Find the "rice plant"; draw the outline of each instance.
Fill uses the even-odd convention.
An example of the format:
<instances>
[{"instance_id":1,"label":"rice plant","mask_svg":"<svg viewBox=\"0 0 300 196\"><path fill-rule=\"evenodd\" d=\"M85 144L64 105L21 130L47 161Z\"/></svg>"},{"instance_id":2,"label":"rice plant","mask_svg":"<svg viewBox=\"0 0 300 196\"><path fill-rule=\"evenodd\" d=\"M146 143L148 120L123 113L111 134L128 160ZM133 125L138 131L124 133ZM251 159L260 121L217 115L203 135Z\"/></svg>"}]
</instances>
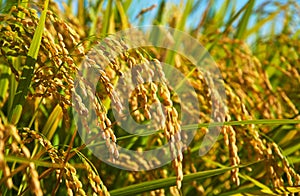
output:
<instances>
[{"instance_id":1,"label":"rice plant","mask_svg":"<svg viewBox=\"0 0 300 196\"><path fill-rule=\"evenodd\" d=\"M191 0L176 2L162 0L144 7L138 1L124 0L93 1L69 0L65 2L51 1L2 1L0 3L0 138L0 195L204 195L299 195L300 189L300 133L300 87L299 6L297 1L261 1L249 0L242 3L226 0L195 1ZM184 42L179 32L184 32L200 43L214 61L219 72L208 73L200 69L184 54L147 44L144 32L133 28L137 25L155 25L159 28L174 29L167 34L151 34L156 43L167 42L179 48ZM205 136L213 130L221 133L212 139L213 145L202 154ZM146 160L144 153L165 145L167 150ZM171 78L178 78L167 71L177 69L182 76L173 88ZM130 128L141 125L145 127L129 133ZM214 89L224 89L224 98L219 95ZM135 41L130 43L126 36L117 32L124 32ZM134 153L129 155L120 150L121 147ZM194 92L182 88L187 83ZM196 100L198 108L193 107L194 102L184 100ZM189 142L191 130L195 130L193 137ZM127 122L127 131L121 124ZM145 47L132 47L143 43ZM187 115L186 119L182 117L183 113Z\"/></svg>"}]
</instances>

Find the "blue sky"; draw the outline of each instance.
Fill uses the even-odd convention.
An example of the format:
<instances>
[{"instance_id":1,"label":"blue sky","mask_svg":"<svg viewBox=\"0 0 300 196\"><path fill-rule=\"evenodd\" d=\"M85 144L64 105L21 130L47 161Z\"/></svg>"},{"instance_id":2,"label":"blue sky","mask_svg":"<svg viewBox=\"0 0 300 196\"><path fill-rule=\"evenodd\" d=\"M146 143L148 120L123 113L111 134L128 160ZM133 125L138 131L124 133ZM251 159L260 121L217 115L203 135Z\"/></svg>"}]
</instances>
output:
<instances>
[{"instance_id":1,"label":"blue sky","mask_svg":"<svg viewBox=\"0 0 300 196\"><path fill-rule=\"evenodd\" d=\"M158 11L158 7L150 11L145 13L142 18L136 19L136 17L141 10L145 8L149 7L154 4L158 5L163 1L161 0L154 0L150 1L142 0L133 0L131 5L128 10L128 15L130 19L131 24L135 26L140 25L145 25L149 24L156 15L157 11ZM197 25L206 6L208 1L201 1L204 3L201 3L197 9L188 19L186 25L188 27L192 27ZM236 0L236 9L237 11L243 7L248 1L249 0ZM167 4L172 5L180 5L181 1L185 2L187 0L166 0ZM276 19L278 21L278 25L276 27L278 31L283 27L279 25L283 23L283 17L279 15ZM218 10L222 4L223 4L224 0L215 0L215 2L213 6ZM261 4L267 1L265 0L256 0L256 4L255 6L256 8ZM262 33L264 33L264 31L268 31L270 27L270 24L268 24L262 29ZM255 23L255 16L254 14L250 20L250 25L256 24ZM266 7L267 11L274 11L274 7L270 5ZM286 2L289 0L276 0L278 2ZM75 9L74 12L78 11L76 10L77 6L74 6ZM90 0L89 2L95 2L95 0ZM65 2L68 0L62 0ZM297 0L298 3L300 0ZM57 0L57 2L61 2L59 1ZM74 1L75 3L78 1ZM86 0L87 3L88 1Z\"/></svg>"}]
</instances>

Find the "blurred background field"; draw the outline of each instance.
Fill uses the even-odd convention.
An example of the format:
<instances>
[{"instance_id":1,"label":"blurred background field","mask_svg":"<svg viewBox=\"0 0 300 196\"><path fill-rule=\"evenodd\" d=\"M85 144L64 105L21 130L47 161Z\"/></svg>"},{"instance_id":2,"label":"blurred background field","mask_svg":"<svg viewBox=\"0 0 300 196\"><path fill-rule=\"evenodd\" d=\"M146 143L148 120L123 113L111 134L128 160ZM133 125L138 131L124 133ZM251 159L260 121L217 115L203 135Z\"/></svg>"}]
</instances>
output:
<instances>
[{"instance_id":1,"label":"blurred background field","mask_svg":"<svg viewBox=\"0 0 300 196\"><path fill-rule=\"evenodd\" d=\"M215 0L155 1L113 0L102 1L90 0L44 1L0 0L0 183L1 195L180 195L299 195L300 189L300 87L300 27L299 2L290 0L259 1L255 0L243 1ZM78 133L78 128L74 120L72 110L85 114L86 110L84 103L74 90L77 85L86 85L86 92L96 108L103 142L106 142L107 151L114 157L117 149L116 143L128 149L140 151L152 149L170 141L171 135L181 134L182 139L185 135L178 130L180 119L177 115L186 108L180 102L167 83L154 83L146 84L134 91L130 104L132 117L139 123L145 123L158 116L148 116L148 110L152 103L157 100L164 104L173 119L168 121L173 125L162 127L159 133L146 137L138 137L127 133L119 127L112 114L111 101L115 98L112 90L123 72L138 64L155 62L158 69L162 69L160 62L167 62L183 73L195 90L201 107L200 114L189 111L191 115L199 115L199 125L195 124L190 125L198 130L192 142L181 155L165 166L149 171L127 171L113 167L98 159L88 150L87 145L97 145L93 143L84 143ZM225 113L224 126L219 127L221 133L217 141L209 152L203 156L198 155L201 142L207 130L207 123L211 122L211 101L212 91L207 86L202 72L193 72L195 66L182 55L174 54L170 61L167 50L151 47L130 50L112 60L110 66L102 71L100 80L95 93L84 80L73 81L88 52L106 36L139 25L160 25L174 28L190 34L208 51L217 64L223 78L221 83L225 88L227 109L219 113ZM125 157L115 157L119 164L129 165L133 163L140 163L144 160L130 160ZM126 44L115 39L109 49L126 48ZM83 117L83 129L89 129L88 125ZM90 60L101 64L101 57Z\"/></svg>"}]
</instances>

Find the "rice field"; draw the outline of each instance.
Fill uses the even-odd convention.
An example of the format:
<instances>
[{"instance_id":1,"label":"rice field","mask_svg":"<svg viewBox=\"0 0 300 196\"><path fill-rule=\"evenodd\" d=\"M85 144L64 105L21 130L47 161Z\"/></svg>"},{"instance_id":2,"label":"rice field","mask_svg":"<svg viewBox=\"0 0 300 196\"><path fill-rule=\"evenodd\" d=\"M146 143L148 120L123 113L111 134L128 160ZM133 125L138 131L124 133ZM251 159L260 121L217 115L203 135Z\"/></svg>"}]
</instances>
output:
<instances>
[{"instance_id":1,"label":"rice field","mask_svg":"<svg viewBox=\"0 0 300 196\"><path fill-rule=\"evenodd\" d=\"M300 30L299 1L257 1L201 0L170 1L164 0L146 3L130 0L85 1L81 0L70 0L62 2L47 0L14 0L10 1L0 0L0 195L189 195L299 195L300 191Z\"/></svg>"}]
</instances>

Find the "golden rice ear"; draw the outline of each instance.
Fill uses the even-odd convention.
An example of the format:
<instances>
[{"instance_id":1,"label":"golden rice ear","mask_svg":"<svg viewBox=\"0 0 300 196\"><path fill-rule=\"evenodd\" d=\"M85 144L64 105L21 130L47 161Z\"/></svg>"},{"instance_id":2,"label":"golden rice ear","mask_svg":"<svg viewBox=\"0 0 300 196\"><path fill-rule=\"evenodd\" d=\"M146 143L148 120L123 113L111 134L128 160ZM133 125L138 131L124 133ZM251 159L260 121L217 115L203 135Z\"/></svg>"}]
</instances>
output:
<instances>
[{"instance_id":1,"label":"golden rice ear","mask_svg":"<svg viewBox=\"0 0 300 196\"><path fill-rule=\"evenodd\" d=\"M29 165L29 177L30 181L29 183L31 190L34 194L34 195L38 196L42 196L43 194L43 192L41 188L40 183L38 172L36 171L35 166L33 162L32 161Z\"/></svg>"},{"instance_id":2,"label":"golden rice ear","mask_svg":"<svg viewBox=\"0 0 300 196\"><path fill-rule=\"evenodd\" d=\"M97 170L92 164L84 155L80 154L81 157L84 164L86 171L87 169L89 182L94 192L95 193L99 195L108 196L110 195L106 187L103 183L103 182L98 173Z\"/></svg>"},{"instance_id":3,"label":"golden rice ear","mask_svg":"<svg viewBox=\"0 0 300 196\"><path fill-rule=\"evenodd\" d=\"M0 168L3 172L3 176L4 182L8 189L12 189L13 185L14 186L11 176L11 171L9 167L4 159L5 155L5 149L6 139L9 134L9 133L3 124L2 125L2 121L0 118Z\"/></svg>"}]
</instances>

